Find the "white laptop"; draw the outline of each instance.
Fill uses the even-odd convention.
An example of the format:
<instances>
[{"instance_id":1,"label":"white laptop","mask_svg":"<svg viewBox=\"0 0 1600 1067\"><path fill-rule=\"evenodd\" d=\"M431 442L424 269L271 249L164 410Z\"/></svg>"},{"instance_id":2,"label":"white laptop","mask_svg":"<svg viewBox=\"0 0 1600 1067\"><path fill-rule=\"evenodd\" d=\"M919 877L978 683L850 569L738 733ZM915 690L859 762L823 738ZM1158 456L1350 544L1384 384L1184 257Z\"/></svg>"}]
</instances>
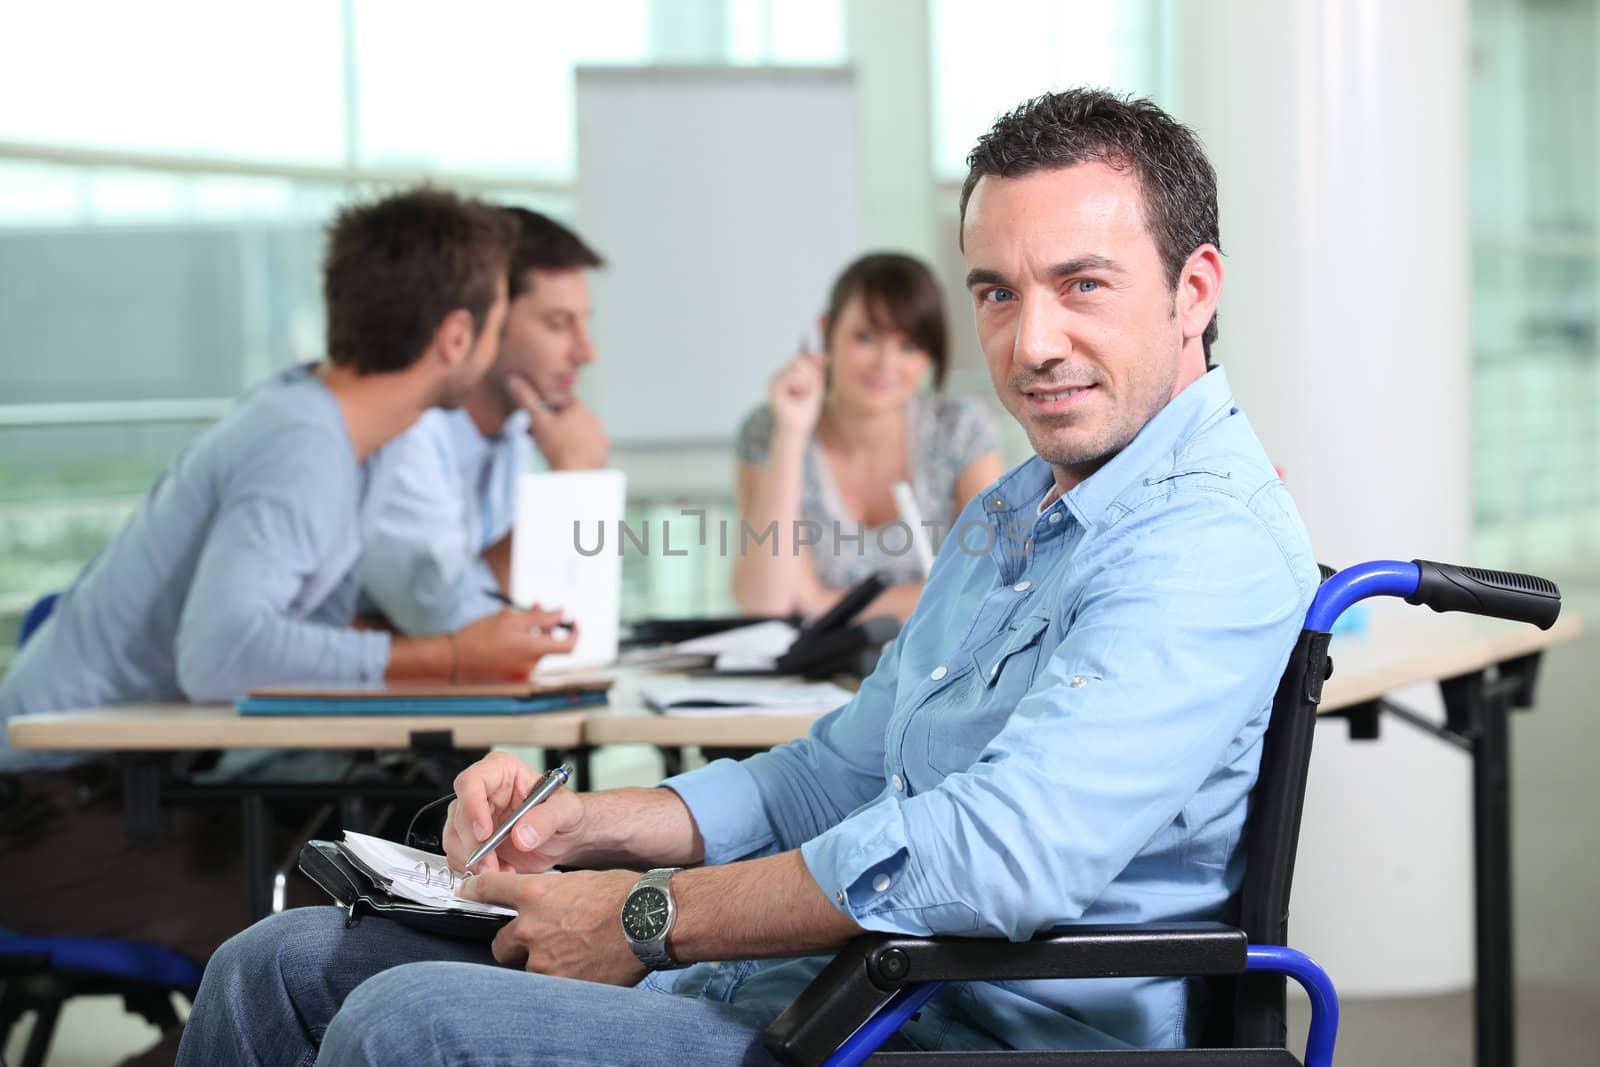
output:
<instances>
[{"instance_id":1,"label":"white laptop","mask_svg":"<svg viewBox=\"0 0 1600 1067\"><path fill-rule=\"evenodd\" d=\"M538 604L548 609L558 607L578 625L579 639L573 653L543 657L537 669L538 674L612 664L618 653L622 560L619 545L619 523L625 518L625 477L621 470L555 471L522 474L518 480L511 566L511 598L519 605Z\"/></svg>"}]
</instances>

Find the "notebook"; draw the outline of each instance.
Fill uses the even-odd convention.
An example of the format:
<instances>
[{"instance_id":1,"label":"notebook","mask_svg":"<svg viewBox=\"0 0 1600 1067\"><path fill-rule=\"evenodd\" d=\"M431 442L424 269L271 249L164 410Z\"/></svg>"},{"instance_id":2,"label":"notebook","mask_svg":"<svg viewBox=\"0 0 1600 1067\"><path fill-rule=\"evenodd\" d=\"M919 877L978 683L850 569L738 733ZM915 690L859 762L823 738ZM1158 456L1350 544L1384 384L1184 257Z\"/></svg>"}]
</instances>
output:
<instances>
[{"instance_id":1,"label":"notebook","mask_svg":"<svg viewBox=\"0 0 1600 1067\"><path fill-rule=\"evenodd\" d=\"M850 691L829 682L802 683L784 679L673 679L654 682L641 687L640 696L648 706L667 715L704 717L746 715L794 716L824 714L848 702L854 696Z\"/></svg>"},{"instance_id":2,"label":"notebook","mask_svg":"<svg viewBox=\"0 0 1600 1067\"><path fill-rule=\"evenodd\" d=\"M349 926L367 914L378 914L413 927L451 936L487 941L517 912L501 906L463 899L457 892L465 876L451 870L445 857L367 835L345 831L341 842L311 840L300 851L299 868L346 910Z\"/></svg>"},{"instance_id":3,"label":"notebook","mask_svg":"<svg viewBox=\"0 0 1600 1067\"><path fill-rule=\"evenodd\" d=\"M617 659L622 575L621 543L626 501L625 478L620 470L590 471L552 471L524 474L518 478L511 565L511 597L516 604L561 608L567 618L578 622L578 641L572 653L545 656L536 668L539 675L610 664Z\"/></svg>"},{"instance_id":4,"label":"notebook","mask_svg":"<svg viewBox=\"0 0 1600 1067\"><path fill-rule=\"evenodd\" d=\"M254 690L237 700L236 707L241 715L332 716L373 715L500 715L569 710L606 703L612 682L608 677L591 674L587 676L567 676L557 680L497 684L369 686L269 687Z\"/></svg>"}]
</instances>

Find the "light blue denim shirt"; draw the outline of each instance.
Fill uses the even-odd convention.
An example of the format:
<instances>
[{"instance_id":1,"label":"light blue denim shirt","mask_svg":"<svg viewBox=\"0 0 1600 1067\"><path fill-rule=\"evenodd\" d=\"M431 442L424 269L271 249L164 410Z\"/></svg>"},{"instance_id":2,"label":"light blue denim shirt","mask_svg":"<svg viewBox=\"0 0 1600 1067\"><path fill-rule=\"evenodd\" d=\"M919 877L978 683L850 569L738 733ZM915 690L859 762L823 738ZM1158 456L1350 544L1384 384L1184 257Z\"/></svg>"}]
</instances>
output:
<instances>
[{"instance_id":1,"label":"light blue denim shirt","mask_svg":"<svg viewBox=\"0 0 1600 1067\"><path fill-rule=\"evenodd\" d=\"M916 611L853 701L817 722L809 737L740 762L723 760L667 782L690 806L713 864L797 847L818 884L842 911L868 930L1024 938L1059 924L1227 919L1242 875L1241 837L1273 694L1319 580L1308 535L1218 368L1180 393L1111 462L1039 514L1053 472L1035 456L970 502L946 538ZM1175 978L975 983L942 989L910 1036L929 1045L959 1046L993 1040L1021 1048L1172 1047L1194 1040L1186 982ZM722 983L729 998L787 1000L820 964L806 960L737 966L728 977L696 968L654 983L686 990Z\"/></svg>"},{"instance_id":2,"label":"light blue denim shirt","mask_svg":"<svg viewBox=\"0 0 1600 1067\"><path fill-rule=\"evenodd\" d=\"M374 458L374 481L382 490L384 506L357 568L365 599L402 632L421 635L452 632L502 608L485 590L498 588L498 582L481 554L507 534L514 522L516 482L531 452L525 415L515 414L496 437L485 437L464 409L430 411Z\"/></svg>"}]
</instances>

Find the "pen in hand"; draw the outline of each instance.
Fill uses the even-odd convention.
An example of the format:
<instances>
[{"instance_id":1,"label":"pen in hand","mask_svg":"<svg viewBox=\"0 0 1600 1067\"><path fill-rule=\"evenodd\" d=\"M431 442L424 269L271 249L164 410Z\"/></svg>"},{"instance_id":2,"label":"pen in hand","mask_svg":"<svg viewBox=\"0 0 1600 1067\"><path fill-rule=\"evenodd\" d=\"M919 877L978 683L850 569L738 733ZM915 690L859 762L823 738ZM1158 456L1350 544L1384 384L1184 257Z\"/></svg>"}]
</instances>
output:
<instances>
[{"instance_id":1,"label":"pen in hand","mask_svg":"<svg viewBox=\"0 0 1600 1067\"><path fill-rule=\"evenodd\" d=\"M491 588L483 588L483 594L514 610L527 612L534 609L520 605L499 589ZM553 635L558 631L570 631L572 627L571 621L563 620L549 629Z\"/></svg>"},{"instance_id":2,"label":"pen in hand","mask_svg":"<svg viewBox=\"0 0 1600 1067\"><path fill-rule=\"evenodd\" d=\"M518 821L537 805L545 800L559 788L568 782L575 771L574 764L567 762L547 772L520 806L469 856L464 865L468 873L503 841Z\"/></svg>"}]
</instances>

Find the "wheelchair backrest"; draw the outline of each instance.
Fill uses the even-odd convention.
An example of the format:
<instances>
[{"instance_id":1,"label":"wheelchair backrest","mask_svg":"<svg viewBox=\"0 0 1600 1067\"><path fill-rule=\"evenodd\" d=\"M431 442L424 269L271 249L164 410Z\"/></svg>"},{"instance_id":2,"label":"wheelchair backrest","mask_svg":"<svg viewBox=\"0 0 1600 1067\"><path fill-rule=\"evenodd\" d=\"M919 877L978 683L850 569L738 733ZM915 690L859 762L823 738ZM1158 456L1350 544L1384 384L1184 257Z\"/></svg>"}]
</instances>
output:
<instances>
[{"instance_id":1,"label":"wheelchair backrest","mask_svg":"<svg viewBox=\"0 0 1600 1067\"><path fill-rule=\"evenodd\" d=\"M1278 686L1264 742L1257 784L1252 791L1245 840L1246 867L1239 900L1239 924L1252 944L1287 945L1289 901L1318 704L1327 670L1329 635L1304 631L1300 635ZM1283 1047L1286 1039L1285 981L1281 975L1251 974L1212 981L1210 988L1211 1003L1203 1040L1205 1047Z\"/></svg>"}]
</instances>

